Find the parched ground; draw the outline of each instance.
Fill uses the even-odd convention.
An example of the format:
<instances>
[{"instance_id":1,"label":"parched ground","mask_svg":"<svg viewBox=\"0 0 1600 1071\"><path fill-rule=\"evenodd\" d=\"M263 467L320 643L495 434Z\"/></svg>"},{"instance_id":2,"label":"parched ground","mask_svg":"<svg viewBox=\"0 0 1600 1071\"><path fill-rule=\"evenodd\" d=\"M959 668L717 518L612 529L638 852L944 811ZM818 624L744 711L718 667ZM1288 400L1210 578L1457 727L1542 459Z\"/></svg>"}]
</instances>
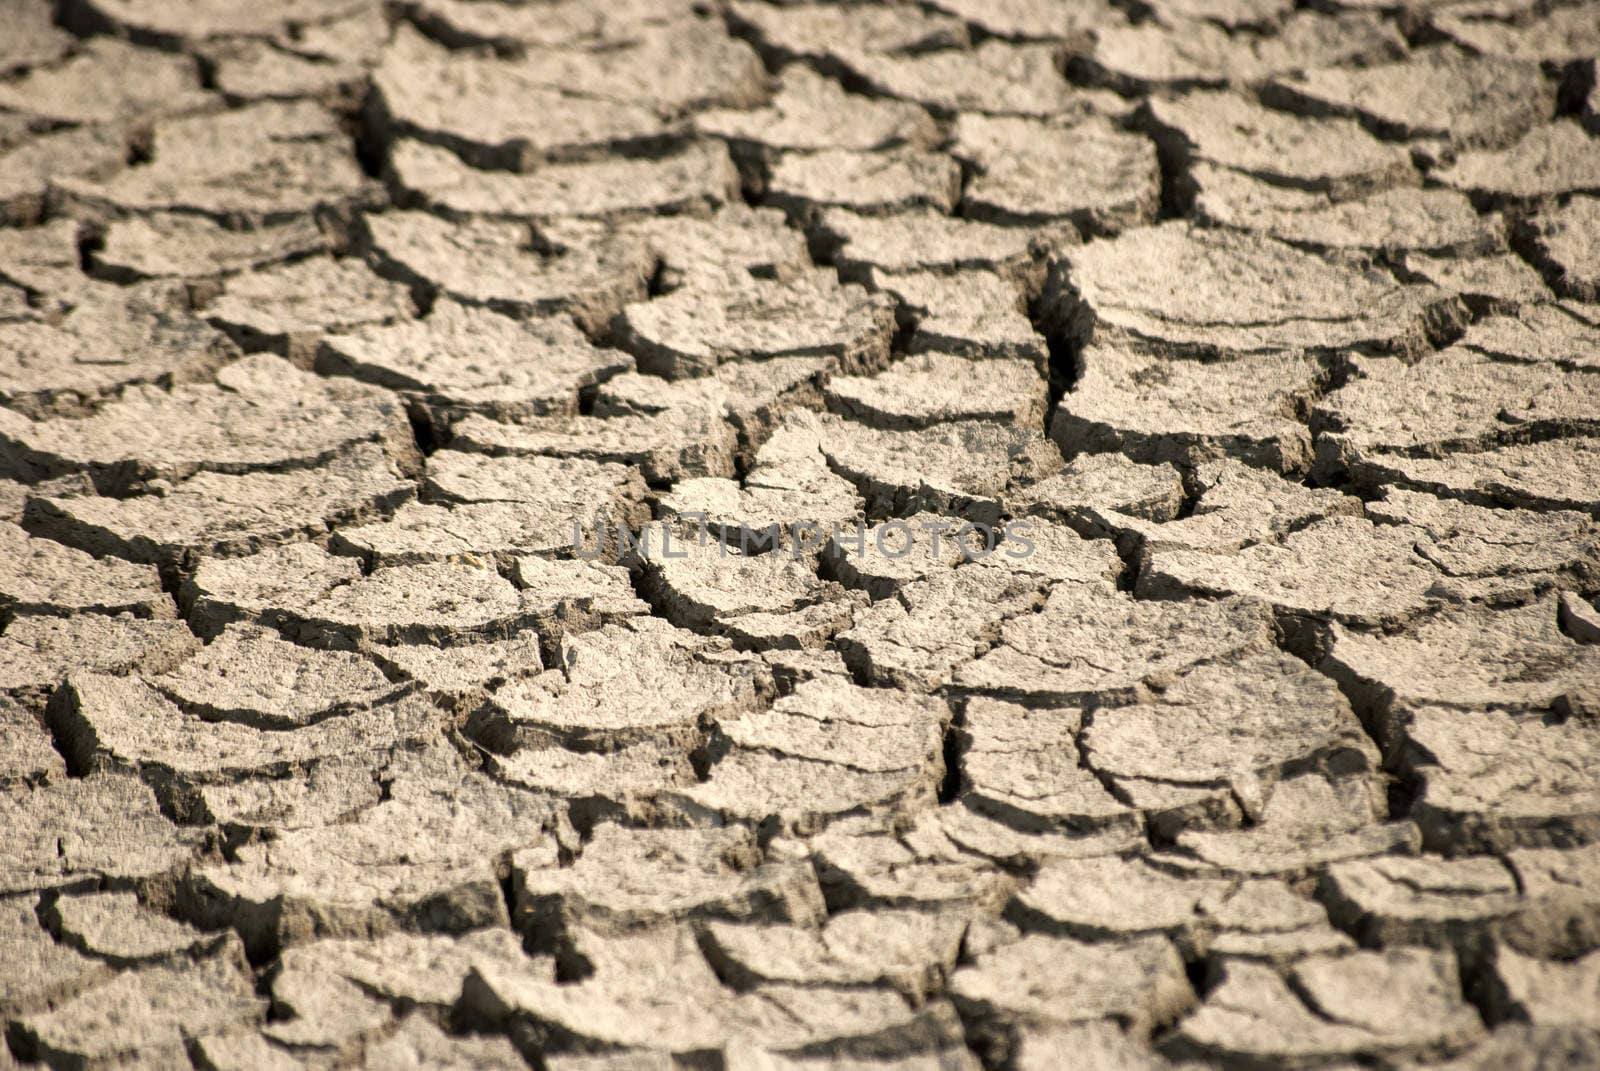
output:
<instances>
[{"instance_id":1,"label":"parched ground","mask_svg":"<svg viewBox=\"0 0 1600 1071\"><path fill-rule=\"evenodd\" d=\"M673 0L0 0L0 1068L534 1068L540 1071L1108 1071L1183 1068L1600 1069L1600 7L1592 0L947 0L870 4Z\"/></svg>"}]
</instances>

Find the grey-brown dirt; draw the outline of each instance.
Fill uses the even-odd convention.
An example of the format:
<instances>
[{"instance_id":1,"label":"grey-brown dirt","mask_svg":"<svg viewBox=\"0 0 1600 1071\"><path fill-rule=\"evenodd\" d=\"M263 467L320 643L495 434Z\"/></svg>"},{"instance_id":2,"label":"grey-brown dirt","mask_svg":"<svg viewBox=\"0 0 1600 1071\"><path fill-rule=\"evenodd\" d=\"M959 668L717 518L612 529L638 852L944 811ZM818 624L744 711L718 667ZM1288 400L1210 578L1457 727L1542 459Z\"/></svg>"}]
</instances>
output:
<instances>
[{"instance_id":1,"label":"grey-brown dirt","mask_svg":"<svg viewBox=\"0 0 1600 1071\"><path fill-rule=\"evenodd\" d=\"M0 1068L531 1068L537 1071L1128 1071L1177 1068L1579 1071L1600 1066L1600 3L1579 0L0 0Z\"/></svg>"}]
</instances>

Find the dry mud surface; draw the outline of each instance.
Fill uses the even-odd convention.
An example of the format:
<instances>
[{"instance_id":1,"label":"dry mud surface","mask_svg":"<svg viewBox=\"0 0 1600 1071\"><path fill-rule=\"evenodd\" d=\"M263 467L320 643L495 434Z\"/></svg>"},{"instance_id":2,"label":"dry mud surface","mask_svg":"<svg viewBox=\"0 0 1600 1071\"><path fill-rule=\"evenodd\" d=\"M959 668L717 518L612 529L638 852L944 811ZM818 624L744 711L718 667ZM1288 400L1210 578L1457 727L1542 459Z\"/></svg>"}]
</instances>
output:
<instances>
[{"instance_id":1,"label":"dry mud surface","mask_svg":"<svg viewBox=\"0 0 1600 1071\"><path fill-rule=\"evenodd\" d=\"M1600 1062L1600 5L1537 0L958 0L865 4L700 0L0 0L0 1068L535 1068L541 1071L1128 1071L1152 1068L1580 1069Z\"/></svg>"}]
</instances>

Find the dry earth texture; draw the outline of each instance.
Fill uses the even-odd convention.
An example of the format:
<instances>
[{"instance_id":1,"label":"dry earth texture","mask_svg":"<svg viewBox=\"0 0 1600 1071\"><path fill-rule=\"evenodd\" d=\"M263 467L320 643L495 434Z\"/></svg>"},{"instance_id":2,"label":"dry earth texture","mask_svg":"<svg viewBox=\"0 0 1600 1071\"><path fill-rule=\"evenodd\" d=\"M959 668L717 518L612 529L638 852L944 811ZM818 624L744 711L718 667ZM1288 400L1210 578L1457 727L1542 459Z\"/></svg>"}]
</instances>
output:
<instances>
[{"instance_id":1,"label":"dry earth texture","mask_svg":"<svg viewBox=\"0 0 1600 1071\"><path fill-rule=\"evenodd\" d=\"M1178 1067L1511 1070L1600 1068L1600 4L1534 0L936 0L868 4L703 0L0 0L0 1068L534 1068L540 1071L1120 1071ZM639 552L637 533L676 535L672 556Z\"/></svg>"}]
</instances>

